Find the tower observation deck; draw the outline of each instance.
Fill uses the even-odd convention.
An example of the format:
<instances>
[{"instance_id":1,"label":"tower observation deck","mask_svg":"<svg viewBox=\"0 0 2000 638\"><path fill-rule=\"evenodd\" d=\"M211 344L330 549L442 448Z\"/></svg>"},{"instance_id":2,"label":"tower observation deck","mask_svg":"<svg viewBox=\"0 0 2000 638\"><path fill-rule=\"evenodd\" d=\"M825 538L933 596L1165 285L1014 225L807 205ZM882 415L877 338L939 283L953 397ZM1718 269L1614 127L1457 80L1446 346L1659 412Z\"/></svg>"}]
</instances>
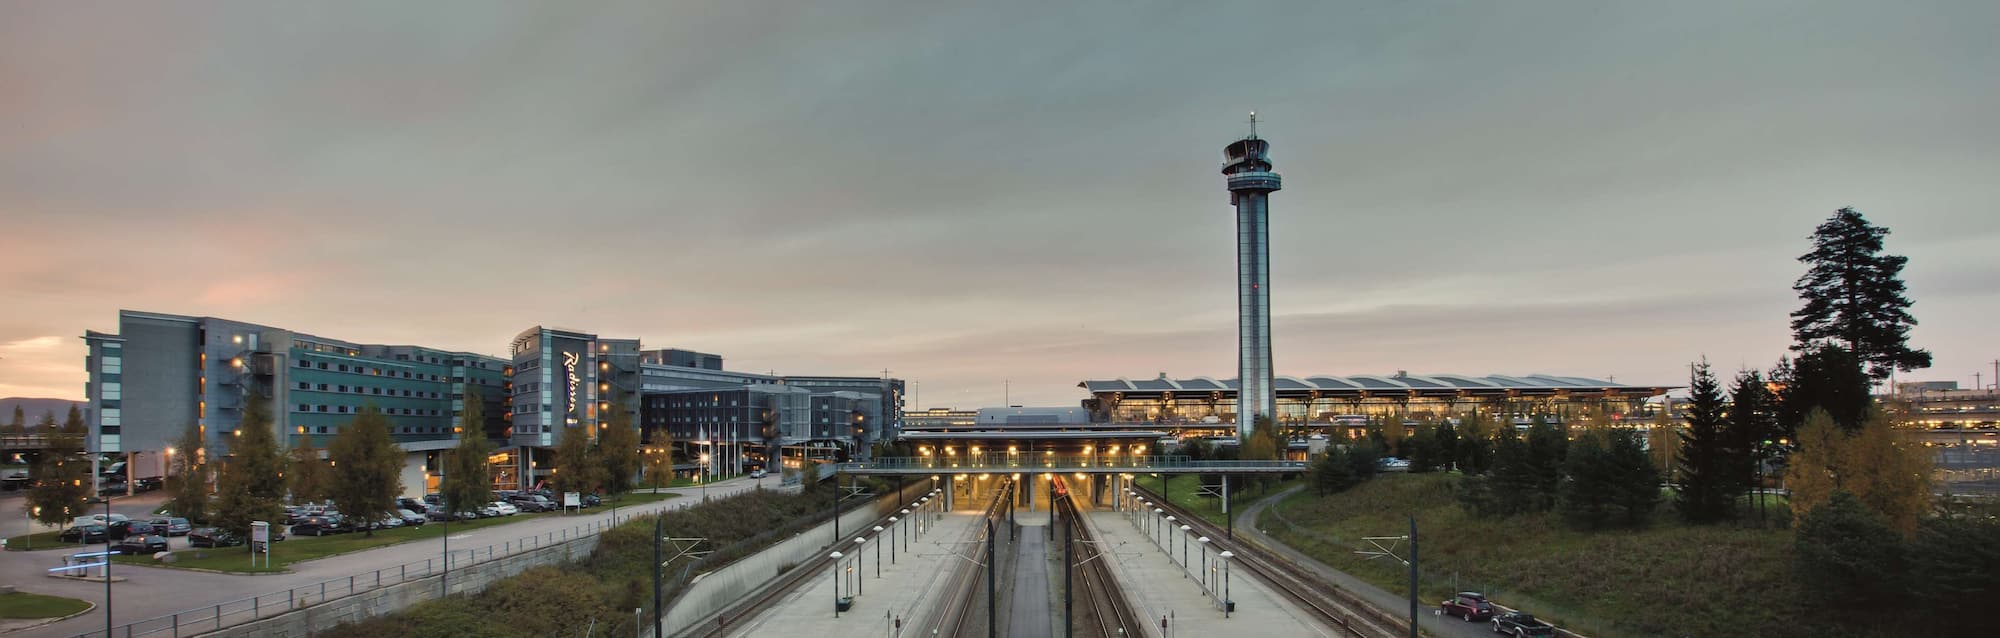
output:
<instances>
[{"instance_id":1,"label":"tower observation deck","mask_svg":"<svg viewBox=\"0 0 2000 638\"><path fill-rule=\"evenodd\" d=\"M1268 155L1269 142L1256 137L1254 112L1250 136L1224 147L1225 163L1221 171L1226 177L1231 203L1235 207L1237 220L1239 333L1239 371L1240 387L1237 426L1239 436L1249 434L1259 416L1275 418L1269 291L1268 194L1281 188L1281 177L1273 171Z\"/></svg>"}]
</instances>

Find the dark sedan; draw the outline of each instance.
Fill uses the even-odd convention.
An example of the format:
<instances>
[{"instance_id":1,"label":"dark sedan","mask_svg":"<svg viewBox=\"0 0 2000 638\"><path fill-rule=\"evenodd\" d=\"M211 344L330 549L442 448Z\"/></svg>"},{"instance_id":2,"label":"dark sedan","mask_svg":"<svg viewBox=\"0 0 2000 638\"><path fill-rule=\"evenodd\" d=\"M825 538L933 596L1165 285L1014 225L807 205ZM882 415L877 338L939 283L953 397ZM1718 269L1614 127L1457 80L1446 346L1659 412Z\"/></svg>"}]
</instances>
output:
<instances>
[{"instance_id":1,"label":"dark sedan","mask_svg":"<svg viewBox=\"0 0 2000 638\"><path fill-rule=\"evenodd\" d=\"M111 523L108 527L109 536L113 539L123 539L129 536L160 534L164 531L147 521L135 520L125 520Z\"/></svg>"},{"instance_id":2,"label":"dark sedan","mask_svg":"<svg viewBox=\"0 0 2000 638\"><path fill-rule=\"evenodd\" d=\"M191 531L188 535L188 540L190 547L210 547L208 548L235 546L243 544L244 540L224 530L212 527L203 527Z\"/></svg>"},{"instance_id":3,"label":"dark sedan","mask_svg":"<svg viewBox=\"0 0 2000 638\"><path fill-rule=\"evenodd\" d=\"M291 533L295 535L302 535L323 536L329 534L347 533L353 531L340 523L338 519L316 516L307 518L291 526Z\"/></svg>"},{"instance_id":4,"label":"dark sedan","mask_svg":"<svg viewBox=\"0 0 2000 638\"><path fill-rule=\"evenodd\" d=\"M60 541L73 543L105 543L108 539L108 529L106 525L93 524L69 527L58 536Z\"/></svg>"},{"instance_id":5,"label":"dark sedan","mask_svg":"<svg viewBox=\"0 0 2000 638\"><path fill-rule=\"evenodd\" d=\"M160 534L171 537L188 535L193 529L188 519L176 517L157 517L148 521Z\"/></svg>"},{"instance_id":6,"label":"dark sedan","mask_svg":"<svg viewBox=\"0 0 2000 638\"><path fill-rule=\"evenodd\" d=\"M127 555L142 555L160 552L168 551L168 543L165 537L155 534L134 534L117 543L113 551Z\"/></svg>"}]
</instances>

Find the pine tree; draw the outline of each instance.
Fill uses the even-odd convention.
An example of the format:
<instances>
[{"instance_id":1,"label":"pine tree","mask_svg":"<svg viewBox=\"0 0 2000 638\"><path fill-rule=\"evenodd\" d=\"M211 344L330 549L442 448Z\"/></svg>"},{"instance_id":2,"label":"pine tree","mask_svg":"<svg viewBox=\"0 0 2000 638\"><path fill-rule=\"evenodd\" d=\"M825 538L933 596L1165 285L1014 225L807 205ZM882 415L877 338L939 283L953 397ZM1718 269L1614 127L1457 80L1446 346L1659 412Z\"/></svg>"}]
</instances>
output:
<instances>
[{"instance_id":1,"label":"pine tree","mask_svg":"<svg viewBox=\"0 0 2000 638\"><path fill-rule=\"evenodd\" d=\"M1906 595L1907 558L1903 540L1880 514L1871 510L1852 494L1838 490L1829 495L1825 503L1801 514L1795 538L1795 573L1801 590L1824 604L1840 607L1874 607L1895 608Z\"/></svg>"},{"instance_id":2,"label":"pine tree","mask_svg":"<svg viewBox=\"0 0 2000 638\"><path fill-rule=\"evenodd\" d=\"M90 474L91 465L85 451L85 437L81 433L58 429L54 425L54 417L52 413L44 415L42 429L46 434L47 446L40 452L33 474L35 481L26 499L35 520L48 525L66 524L87 509L86 501L93 486Z\"/></svg>"},{"instance_id":3,"label":"pine tree","mask_svg":"<svg viewBox=\"0 0 2000 638\"><path fill-rule=\"evenodd\" d=\"M168 513L199 522L207 522L210 496L210 467L204 461L205 454L201 426L191 421L170 450L168 473L164 482L164 488L168 496L165 506Z\"/></svg>"},{"instance_id":4,"label":"pine tree","mask_svg":"<svg viewBox=\"0 0 2000 638\"><path fill-rule=\"evenodd\" d=\"M88 428L83 419L80 410L78 406L72 404L68 409L67 413L62 426L62 431L69 434L87 436L88 432Z\"/></svg>"},{"instance_id":5,"label":"pine tree","mask_svg":"<svg viewBox=\"0 0 2000 638\"><path fill-rule=\"evenodd\" d=\"M1460 438L1456 428L1449 420L1439 420L1431 433L1432 443L1437 454L1438 464L1447 471L1454 469L1454 465L1458 458Z\"/></svg>"},{"instance_id":6,"label":"pine tree","mask_svg":"<svg viewBox=\"0 0 2000 638\"><path fill-rule=\"evenodd\" d=\"M267 399L253 393L246 396L239 425L228 439L230 453L219 471L211 519L215 526L235 534L240 538L248 538L252 522L281 520L283 499L287 490L284 475L286 460L276 443Z\"/></svg>"},{"instance_id":7,"label":"pine tree","mask_svg":"<svg viewBox=\"0 0 2000 638\"><path fill-rule=\"evenodd\" d=\"M1459 430L1459 438L1456 445L1456 461L1461 472L1470 475L1484 474L1491 471L1493 463L1493 433L1490 421L1475 414L1466 418Z\"/></svg>"},{"instance_id":8,"label":"pine tree","mask_svg":"<svg viewBox=\"0 0 2000 638\"><path fill-rule=\"evenodd\" d=\"M313 445L311 435L300 435L296 444L290 451L286 477L291 500L296 503L319 502L328 499L330 469L321 458L320 451Z\"/></svg>"},{"instance_id":9,"label":"pine tree","mask_svg":"<svg viewBox=\"0 0 2000 638\"><path fill-rule=\"evenodd\" d=\"M45 411L44 415L38 420L36 427L36 432L45 434L59 432L59 427L53 411Z\"/></svg>"},{"instance_id":10,"label":"pine tree","mask_svg":"<svg viewBox=\"0 0 2000 638\"><path fill-rule=\"evenodd\" d=\"M1807 349L1794 360L1782 361L1772 375L1782 388L1777 399L1777 411L1781 437L1788 437L1803 424L1808 414L1814 410L1824 410L1835 423L1844 429L1852 430L1860 427L1873 405L1868 379L1859 360L1843 347L1833 344L1823 344Z\"/></svg>"},{"instance_id":11,"label":"pine tree","mask_svg":"<svg viewBox=\"0 0 2000 638\"><path fill-rule=\"evenodd\" d=\"M1561 431L1537 416L1530 427L1518 473L1527 481L1528 489L1520 494L1526 501L1527 511L1547 511L1555 506L1564 474L1563 467L1571 443Z\"/></svg>"},{"instance_id":12,"label":"pine tree","mask_svg":"<svg viewBox=\"0 0 2000 638\"><path fill-rule=\"evenodd\" d=\"M1603 439L1598 432L1588 432L1571 442L1561 467L1564 477L1557 490L1558 509L1564 518L1573 525L1585 529L1597 529L1610 520L1616 490Z\"/></svg>"},{"instance_id":13,"label":"pine tree","mask_svg":"<svg viewBox=\"0 0 2000 638\"><path fill-rule=\"evenodd\" d=\"M1309 471L1311 484L1318 495L1325 496L1343 491L1353 484L1354 478L1351 472L1352 467L1347 457L1346 446L1336 445L1331 447L1322 456L1313 463Z\"/></svg>"},{"instance_id":14,"label":"pine tree","mask_svg":"<svg viewBox=\"0 0 2000 638\"><path fill-rule=\"evenodd\" d=\"M1705 359L1692 368L1690 383L1690 403L1686 414L1687 429L1683 434L1677 461L1679 485L1676 505L1684 520L1694 523L1709 523L1727 518L1733 513L1735 496L1742 490L1734 481L1738 471L1728 450L1724 398L1719 384Z\"/></svg>"},{"instance_id":15,"label":"pine tree","mask_svg":"<svg viewBox=\"0 0 2000 638\"><path fill-rule=\"evenodd\" d=\"M12 419L7 427L6 434L13 435L20 435L26 433L26 426L24 418L24 412L20 404L14 404L12 412Z\"/></svg>"},{"instance_id":16,"label":"pine tree","mask_svg":"<svg viewBox=\"0 0 2000 638\"><path fill-rule=\"evenodd\" d=\"M1793 284L1802 301L1802 307L1793 313L1791 325L1796 343L1795 348L1802 351L1822 342L1840 343L1865 365L1869 378L1878 382L1897 370L1906 371L1930 367L1931 353L1907 347L1908 331L1918 323L1908 311L1912 303L1905 295L1906 287L1900 276L1907 257L1883 254L1883 239L1890 231L1873 225L1852 208L1841 208L1814 230L1812 251L1797 258L1808 265L1807 273Z\"/></svg>"},{"instance_id":17,"label":"pine tree","mask_svg":"<svg viewBox=\"0 0 2000 638\"><path fill-rule=\"evenodd\" d=\"M447 454L445 473L440 489L441 496L450 511L474 511L492 499L492 478L488 462L493 448L484 431L483 403L477 389L468 388L457 432L458 444Z\"/></svg>"},{"instance_id":18,"label":"pine tree","mask_svg":"<svg viewBox=\"0 0 2000 638\"><path fill-rule=\"evenodd\" d=\"M638 433L630 413L615 396L606 414L605 427L598 443L598 460L603 466L603 479L607 495L621 494L628 491L634 486L640 472L643 461L639 448Z\"/></svg>"},{"instance_id":19,"label":"pine tree","mask_svg":"<svg viewBox=\"0 0 2000 638\"><path fill-rule=\"evenodd\" d=\"M402 491L400 476L405 456L394 441L387 418L371 404L362 408L359 414L338 433L329 445L328 453L331 464L329 496L350 524L367 527L372 536L372 524L382 520L393 512L395 499Z\"/></svg>"},{"instance_id":20,"label":"pine tree","mask_svg":"<svg viewBox=\"0 0 2000 638\"><path fill-rule=\"evenodd\" d=\"M1604 459L1608 467L1606 473L1613 487L1612 502L1621 513L1624 523L1629 526L1642 526L1649 522L1660 501L1660 474L1649 458L1634 433L1628 430L1615 429L1607 432L1608 446Z\"/></svg>"},{"instance_id":21,"label":"pine tree","mask_svg":"<svg viewBox=\"0 0 2000 638\"><path fill-rule=\"evenodd\" d=\"M1736 469L1736 481L1747 488L1759 487L1764 452L1772 445L1777 434L1776 416L1772 395L1764 378L1755 369L1739 372L1730 390L1729 427L1729 440L1730 454Z\"/></svg>"}]
</instances>

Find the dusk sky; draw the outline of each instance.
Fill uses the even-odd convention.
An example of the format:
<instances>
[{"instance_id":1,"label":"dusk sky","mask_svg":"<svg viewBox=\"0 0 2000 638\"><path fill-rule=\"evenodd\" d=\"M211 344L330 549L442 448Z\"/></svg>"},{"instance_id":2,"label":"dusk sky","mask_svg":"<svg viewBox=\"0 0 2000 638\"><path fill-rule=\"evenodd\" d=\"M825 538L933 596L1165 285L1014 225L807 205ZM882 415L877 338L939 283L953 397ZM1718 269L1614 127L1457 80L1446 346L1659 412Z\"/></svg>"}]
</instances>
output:
<instances>
[{"instance_id":1,"label":"dusk sky","mask_svg":"<svg viewBox=\"0 0 2000 638\"><path fill-rule=\"evenodd\" d=\"M510 337L538 323L725 355L731 369L799 374L881 374L918 381L922 406L999 406L1009 379L1014 404L1076 406L1084 378L1235 376L1234 221L1220 174L1221 151L1256 110L1286 188L1272 196L1274 337L1277 374L1546 373L1684 385L1687 362L1706 355L1722 371L1769 366L1783 354L1809 232L1842 205L1892 229L1888 251L1907 256L1915 345L1935 352L1935 367L1900 378L1971 381L2000 355L2000 3L1980 2L1427 2L1167 3L675 2L5 3L0 20L0 396L83 397L84 330L116 331L119 308L226 317L358 342L415 344L503 355Z\"/></svg>"}]
</instances>

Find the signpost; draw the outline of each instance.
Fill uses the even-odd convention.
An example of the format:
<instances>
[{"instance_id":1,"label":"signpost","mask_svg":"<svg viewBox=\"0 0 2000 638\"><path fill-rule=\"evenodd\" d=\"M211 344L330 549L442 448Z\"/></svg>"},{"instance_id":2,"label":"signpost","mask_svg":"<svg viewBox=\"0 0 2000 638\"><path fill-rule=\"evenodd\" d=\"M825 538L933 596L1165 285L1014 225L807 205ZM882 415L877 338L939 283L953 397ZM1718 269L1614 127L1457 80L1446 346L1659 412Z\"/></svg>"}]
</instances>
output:
<instances>
[{"instance_id":1,"label":"signpost","mask_svg":"<svg viewBox=\"0 0 2000 638\"><path fill-rule=\"evenodd\" d=\"M270 568L270 536L269 523L264 521L252 521L250 545L251 553L251 566L256 567L258 556L262 554L265 568Z\"/></svg>"},{"instance_id":2,"label":"signpost","mask_svg":"<svg viewBox=\"0 0 2000 638\"><path fill-rule=\"evenodd\" d=\"M580 492L563 492L563 506L566 510L570 508L581 509Z\"/></svg>"}]
</instances>

